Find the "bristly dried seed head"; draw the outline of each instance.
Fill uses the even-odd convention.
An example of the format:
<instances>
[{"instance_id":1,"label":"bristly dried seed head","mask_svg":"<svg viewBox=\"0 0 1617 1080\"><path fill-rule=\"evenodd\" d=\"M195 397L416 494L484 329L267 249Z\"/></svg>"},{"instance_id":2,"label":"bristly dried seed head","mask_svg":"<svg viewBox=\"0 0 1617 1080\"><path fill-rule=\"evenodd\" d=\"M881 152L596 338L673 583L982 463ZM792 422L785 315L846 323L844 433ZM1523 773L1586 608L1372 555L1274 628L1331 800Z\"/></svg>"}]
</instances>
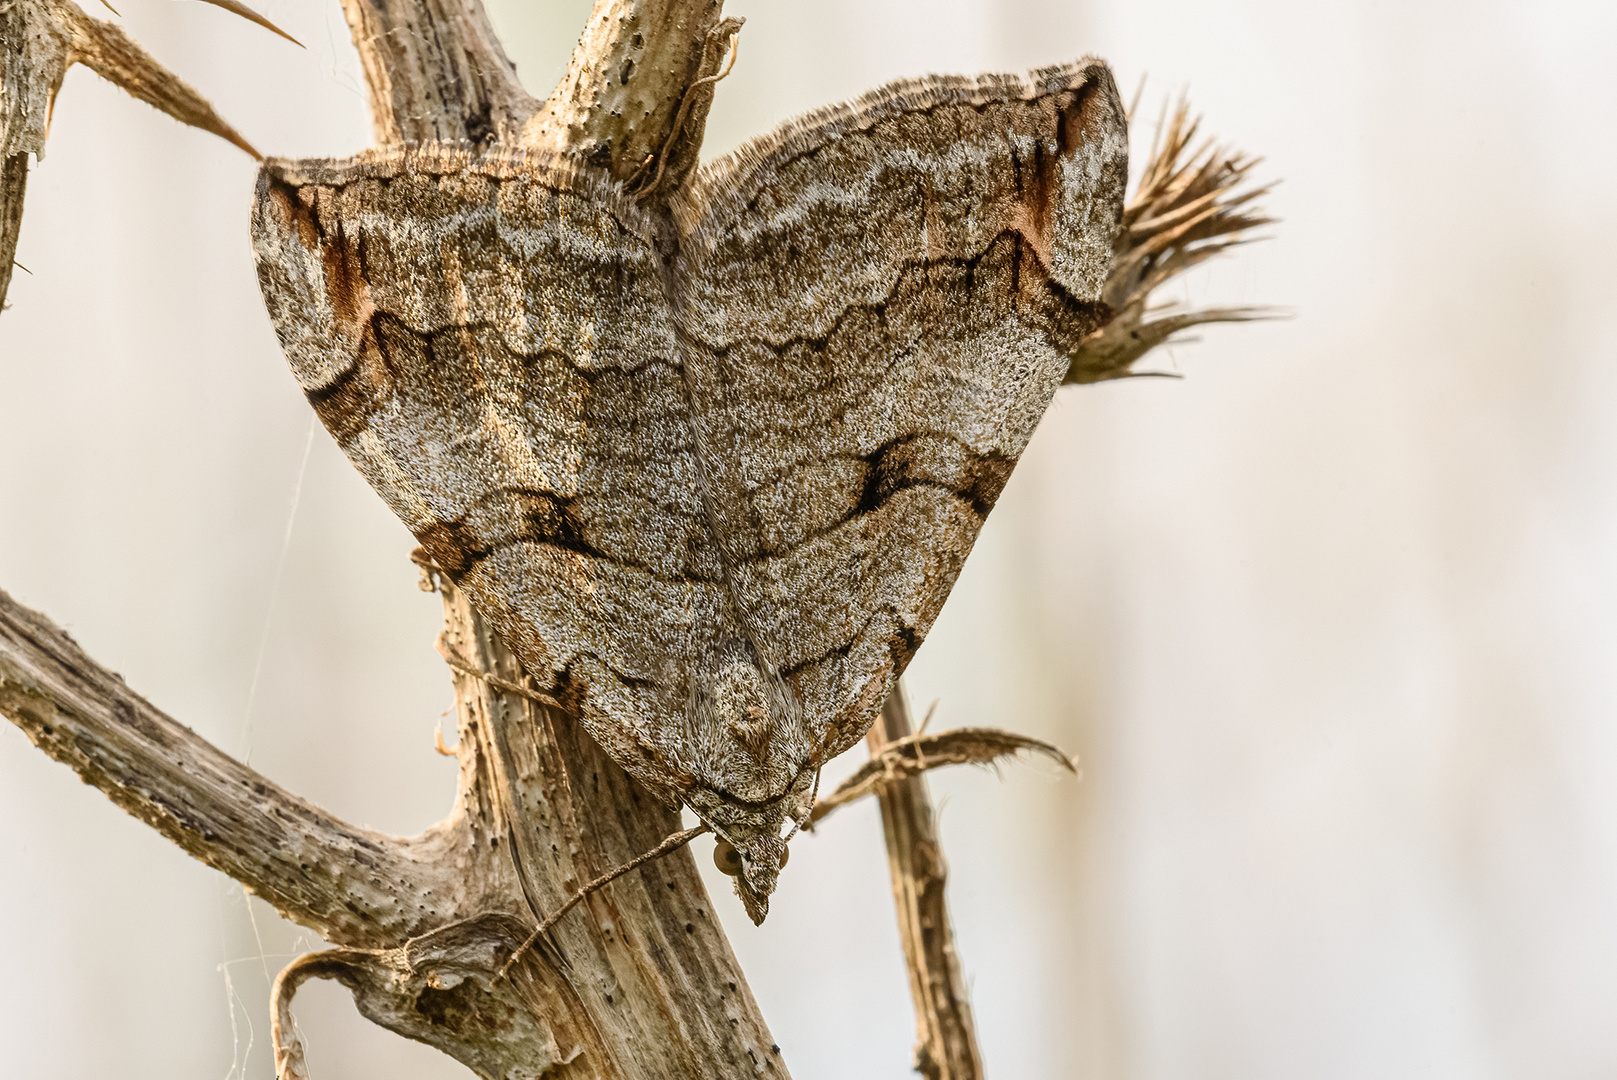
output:
<instances>
[{"instance_id":1,"label":"bristly dried seed head","mask_svg":"<svg viewBox=\"0 0 1617 1080\"><path fill-rule=\"evenodd\" d=\"M1183 272L1250 239L1244 233L1276 221L1255 204L1275 187L1274 182L1257 187L1249 186L1249 174L1262 161L1206 140L1193 150L1201 118L1191 118L1189 102L1182 96L1170 117L1159 119L1157 135L1134 193L1125 208L1102 297L1115 315L1083 341L1064 382L1086 383L1155 373L1133 371L1133 366L1142 356L1181 330L1207 323L1240 322L1279 317L1280 311L1256 307L1228 307L1182 310L1172 303L1149 307L1152 292Z\"/></svg>"}]
</instances>

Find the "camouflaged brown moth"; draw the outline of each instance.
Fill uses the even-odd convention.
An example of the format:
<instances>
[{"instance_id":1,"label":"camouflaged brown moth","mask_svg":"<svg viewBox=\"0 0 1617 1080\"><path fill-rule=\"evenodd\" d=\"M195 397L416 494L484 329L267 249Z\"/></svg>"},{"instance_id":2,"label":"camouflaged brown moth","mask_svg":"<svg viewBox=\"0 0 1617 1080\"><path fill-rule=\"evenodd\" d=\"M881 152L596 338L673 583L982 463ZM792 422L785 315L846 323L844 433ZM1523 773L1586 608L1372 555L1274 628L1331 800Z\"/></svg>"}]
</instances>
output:
<instances>
[{"instance_id":1,"label":"camouflaged brown moth","mask_svg":"<svg viewBox=\"0 0 1617 1080\"><path fill-rule=\"evenodd\" d=\"M521 659L539 694L572 712L614 760L664 801L686 805L724 841L719 853L754 921L763 920L791 834L811 813L820 767L862 738L939 612L985 519L1083 340L1099 325L1127 173L1126 118L1107 66L1090 59L1019 76L909 80L794 121L695 172L664 199L648 204L587 163L540 152L422 145L338 160L268 161L260 174L252 234L264 299L292 369L324 424L364 476Z\"/></svg>"}]
</instances>

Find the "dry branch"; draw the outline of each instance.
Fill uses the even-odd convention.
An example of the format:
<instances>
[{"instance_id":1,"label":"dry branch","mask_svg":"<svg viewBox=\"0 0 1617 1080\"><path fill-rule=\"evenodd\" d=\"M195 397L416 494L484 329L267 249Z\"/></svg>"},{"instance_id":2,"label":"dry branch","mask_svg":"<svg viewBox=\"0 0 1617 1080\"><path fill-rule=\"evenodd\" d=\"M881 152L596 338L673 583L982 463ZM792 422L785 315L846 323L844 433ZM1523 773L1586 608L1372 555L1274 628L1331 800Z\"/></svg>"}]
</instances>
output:
<instances>
[{"instance_id":1,"label":"dry branch","mask_svg":"<svg viewBox=\"0 0 1617 1080\"><path fill-rule=\"evenodd\" d=\"M568 149L625 181L643 176L647 165L683 141L684 172L693 166L712 92L711 83L697 85L716 74L742 21L721 18L722 0L598 0L564 78L523 132L526 145ZM664 191L678 185L671 176L660 186Z\"/></svg>"},{"instance_id":2,"label":"dry branch","mask_svg":"<svg viewBox=\"0 0 1617 1080\"><path fill-rule=\"evenodd\" d=\"M932 734L912 733L903 683L898 684L866 739L871 759L815 805L809 828L833 811L870 794L880 802L895 906L918 1026L913 1067L929 1080L980 1080L983 1069L947 907L946 874L933 811L923 774L931 769L958 764L992 765L1025 752L1042 756L1077 774L1077 760L1046 742L999 729L961 728Z\"/></svg>"},{"instance_id":3,"label":"dry branch","mask_svg":"<svg viewBox=\"0 0 1617 1080\"><path fill-rule=\"evenodd\" d=\"M421 868L431 865L447 838L438 832L408 843L345 824L286 791L223 753L129 689L120 677L95 663L56 624L0 591L0 713L12 719L43 752L66 765L132 815L152 826L194 857L245 884L287 917L334 941L362 946L407 938L442 917Z\"/></svg>"},{"instance_id":4,"label":"dry branch","mask_svg":"<svg viewBox=\"0 0 1617 1080\"><path fill-rule=\"evenodd\" d=\"M295 962L276 985L277 1067L286 1077L303 1074L301 1053L288 1020L295 987L308 977L332 977L350 987L363 1014L397 1033L433 1044L486 1077L611 1078L785 1076L785 1068L716 920L689 851L675 851L587 895L502 974L524 938L567 906L582 885L643 853L680 828L679 816L646 796L569 718L519 692L524 673L457 592L445 585L444 650L454 661L460 724L458 796L450 818L421 838L403 841L350 828L277 788L151 707L96 665L44 618L5 599L4 651L0 653L0 708L46 750L197 857L243 881L290 917L342 946ZM348 1L346 7L371 88L376 128L383 139L512 140L537 103L522 93L478 3ZM677 148L701 122L690 85L709 74L716 20L690 21L671 3L656 48L683 49L692 62L663 70L649 64L637 90L661 106L625 119L606 101L580 111L559 138L611 138L619 148ZM586 70L640 32L620 24L583 42L574 69ZM21 112L40 137L60 68L51 68L35 113ZM102 49L96 62L115 72L124 54Z\"/></svg>"},{"instance_id":5,"label":"dry branch","mask_svg":"<svg viewBox=\"0 0 1617 1080\"><path fill-rule=\"evenodd\" d=\"M0 311L4 310L4 302L15 265L14 258L20 229L28 169L27 153L0 155Z\"/></svg>"},{"instance_id":6,"label":"dry branch","mask_svg":"<svg viewBox=\"0 0 1617 1080\"><path fill-rule=\"evenodd\" d=\"M519 687L526 678L519 664L454 587L432 575L445 603L441 651L461 662L453 667L458 710L460 782L455 809L443 828L462 840L463 869L448 868L459 890L457 917L383 950L318 953L294 965L282 982L277 1014L297 982L311 974L337 978L353 990L360 1012L391 1030L435 1045L486 1077L545 1075L559 1078L728 1077L787 1074L712 909L690 853L683 848L635 869L587 896L502 975L507 962L536 926L568 904L581 887L680 831L680 816L649 797L566 715L470 670ZM277 1050L291 1062L298 1051L288 1042ZM422 1014L439 1018L423 1028Z\"/></svg>"},{"instance_id":7,"label":"dry branch","mask_svg":"<svg viewBox=\"0 0 1617 1080\"><path fill-rule=\"evenodd\" d=\"M435 141L482 144L517 141L523 124L539 105L521 86L479 0L341 0L370 91L373 131L378 144Z\"/></svg>"},{"instance_id":8,"label":"dry branch","mask_svg":"<svg viewBox=\"0 0 1617 1080\"><path fill-rule=\"evenodd\" d=\"M679 826L679 816L649 799L565 716L479 678L456 673L462 779L451 817L420 838L405 841L348 826L283 790L167 717L94 662L51 622L0 592L0 707L39 747L200 860L243 882L289 918L344 946L297 961L278 983L277 1017L289 1016L291 992L307 977L334 977L352 989L361 1012L392 1031L435 1045L484 1076L614 1077L787 1075L720 928L688 851L674 852L589 895L501 980L502 968L544 913L558 911L584 882L646 850ZM444 586L446 647L515 681L521 670L454 589ZM285 1076L295 1076L301 1052L291 1038L276 1048Z\"/></svg>"},{"instance_id":9,"label":"dry branch","mask_svg":"<svg viewBox=\"0 0 1617 1080\"><path fill-rule=\"evenodd\" d=\"M938 838L932 807L923 776L916 774L882 784L876 790L882 817L894 900L916 1016L917 1032L913 1066L926 1080L981 1080L983 1068L961 966L955 950L945 893L947 871ZM882 761L891 745L911 738L912 730L905 696L900 686L892 693L866 739L874 761Z\"/></svg>"},{"instance_id":10,"label":"dry branch","mask_svg":"<svg viewBox=\"0 0 1617 1080\"><path fill-rule=\"evenodd\" d=\"M522 145L582 156L625 182L638 175L647 161L670 150L684 150L685 172L693 164L712 90L692 87L716 72L741 21L721 18L722 0L598 0L563 79L545 103L538 102L524 91L478 0L342 1L369 86L374 130L378 144L430 141Z\"/></svg>"}]
</instances>

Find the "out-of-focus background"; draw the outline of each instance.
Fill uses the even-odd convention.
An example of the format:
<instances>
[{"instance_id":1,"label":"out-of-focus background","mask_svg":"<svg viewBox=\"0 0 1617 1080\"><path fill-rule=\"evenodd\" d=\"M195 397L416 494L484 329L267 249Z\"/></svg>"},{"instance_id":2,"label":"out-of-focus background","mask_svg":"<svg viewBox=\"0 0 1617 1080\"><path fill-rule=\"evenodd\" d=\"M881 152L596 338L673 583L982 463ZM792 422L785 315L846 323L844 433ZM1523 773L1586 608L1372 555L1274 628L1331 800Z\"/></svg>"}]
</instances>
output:
<instances>
[{"instance_id":1,"label":"out-of-focus background","mask_svg":"<svg viewBox=\"0 0 1617 1080\"><path fill-rule=\"evenodd\" d=\"M1081 783L1034 765L936 776L957 930L990 1075L1026 1080L1596 1078L1617 1076L1617 221L1614 210L1617 8L1597 3L1109 0L732 0L748 25L709 124L709 152L897 76L1031 67L1091 52L1109 58L1127 95L1149 73L1135 136L1142 155L1162 99L1187 86L1213 133L1267 158L1277 238L1199 272L1176 294L1193 302L1285 305L1292 321L1212 330L1155 358L1186 377L1064 390L1043 423L908 681L918 710L938 699L936 725L996 724L1056 741L1085 758ZM455 776L431 739L452 694L432 646L439 601L417 591L409 538L310 420L263 315L245 233L254 166L224 142L178 125L75 68L61 93L46 160L33 171L10 305L0 322L0 586L51 616L155 703L293 790L352 820L407 834L442 816ZM268 1078L267 981L294 953L320 944L123 814L0 723L0 1045L9 1077ZM907 1074L912 1022L874 807L861 806L799 844L765 927L753 929L721 883L714 899L796 1077L889 1078ZM267 153L345 155L369 142L361 79L334 1L268 0L263 10L309 45L304 52L212 7L123 0L123 24ZM316 1076L397 1080L465 1076L453 1061L368 1025L334 984L309 984L297 1004ZM548 94L586 17L587 0L496 0L492 9L529 89Z\"/></svg>"}]
</instances>

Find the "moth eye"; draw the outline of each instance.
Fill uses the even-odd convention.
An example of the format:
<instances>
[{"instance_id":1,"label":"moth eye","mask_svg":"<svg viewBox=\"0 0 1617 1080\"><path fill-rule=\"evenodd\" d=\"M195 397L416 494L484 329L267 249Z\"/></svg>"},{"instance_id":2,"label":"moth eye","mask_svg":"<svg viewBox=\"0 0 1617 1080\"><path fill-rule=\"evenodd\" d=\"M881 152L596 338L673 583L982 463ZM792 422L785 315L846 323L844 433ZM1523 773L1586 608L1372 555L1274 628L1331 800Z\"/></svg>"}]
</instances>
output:
<instances>
[{"instance_id":1,"label":"moth eye","mask_svg":"<svg viewBox=\"0 0 1617 1080\"><path fill-rule=\"evenodd\" d=\"M789 846L783 846L779 866L783 869L789 861Z\"/></svg>"},{"instance_id":2,"label":"moth eye","mask_svg":"<svg viewBox=\"0 0 1617 1080\"><path fill-rule=\"evenodd\" d=\"M743 866L743 860L736 848L726 841L720 840L716 844L714 850L714 860L718 869L730 876L735 876L741 873Z\"/></svg>"}]
</instances>

